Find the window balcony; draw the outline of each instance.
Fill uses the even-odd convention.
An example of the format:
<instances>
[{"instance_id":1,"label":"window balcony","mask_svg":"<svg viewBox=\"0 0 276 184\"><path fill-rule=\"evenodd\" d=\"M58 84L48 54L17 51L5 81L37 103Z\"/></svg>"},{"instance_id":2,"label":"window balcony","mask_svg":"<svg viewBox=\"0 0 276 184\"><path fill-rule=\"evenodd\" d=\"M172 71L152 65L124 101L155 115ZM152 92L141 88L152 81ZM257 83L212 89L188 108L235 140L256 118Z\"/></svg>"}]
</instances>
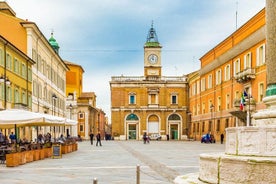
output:
<instances>
[{"instance_id":1,"label":"window balcony","mask_svg":"<svg viewBox=\"0 0 276 184\"><path fill-rule=\"evenodd\" d=\"M237 82L242 83L248 82L249 81L253 79L255 79L256 71L255 73L255 68L247 68L242 71L235 74L235 78Z\"/></svg>"}]
</instances>

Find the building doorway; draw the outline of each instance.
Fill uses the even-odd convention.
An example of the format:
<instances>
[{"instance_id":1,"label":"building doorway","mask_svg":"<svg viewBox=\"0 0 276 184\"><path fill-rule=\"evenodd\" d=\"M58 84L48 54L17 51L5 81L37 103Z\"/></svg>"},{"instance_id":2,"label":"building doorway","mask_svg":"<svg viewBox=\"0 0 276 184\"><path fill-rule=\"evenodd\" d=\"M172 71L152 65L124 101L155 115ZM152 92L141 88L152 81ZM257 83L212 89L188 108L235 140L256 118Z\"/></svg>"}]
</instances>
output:
<instances>
[{"instance_id":1,"label":"building doorway","mask_svg":"<svg viewBox=\"0 0 276 184\"><path fill-rule=\"evenodd\" d=\"M133 114L129 114L126 118L126 140L138 140L139 138L138 134L139 130L139 120L137 116L138 115L136 115L132 113Z\"/></svg>"},{"instance_id":2,"label":"building doorway","mask_svg":"<svg viewBox=\"0 0 276 184\"><path fill-rule=\"evenodd\" d=\"M171 124L170 127L170 131L171 139L174 140L178 140L178 124Z\"/></svg>"},{"instance_id":3,"label":"building doorway","mask_svg":"<svg viewBox=\"0 0 276 184\"><path fill-rule=\"evenodd\" d=\"M136 124L128 124L128 139L131 140L136 140L137 138L137 131Z\"/></svg>"},{"instance_id":4,"label":"building doorway","mask_svg":"<svg viewBox=\"0 0 276 184\"><path fill-rule=\"evenodd\" d=\"M168 119L168 128L169 138L172 140L179 140L181 136L181 119L179 115L175 114L171 114Z\"/></svg>"}]
</instances>

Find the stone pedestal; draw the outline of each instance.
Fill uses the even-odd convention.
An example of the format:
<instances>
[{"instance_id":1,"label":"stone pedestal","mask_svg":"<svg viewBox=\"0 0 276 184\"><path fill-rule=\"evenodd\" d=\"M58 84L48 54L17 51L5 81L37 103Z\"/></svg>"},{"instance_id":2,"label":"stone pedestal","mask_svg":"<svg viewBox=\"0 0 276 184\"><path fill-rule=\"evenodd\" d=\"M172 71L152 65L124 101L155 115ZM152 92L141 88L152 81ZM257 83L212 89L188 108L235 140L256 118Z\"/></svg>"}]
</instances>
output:
<instances>
[{"instance_id":1,"label":"stone pedestal","mask_svg":"<svg viewBox=\"0 0 276 184\"><path fill-rule=\"evenodd\" d=\"M276 179L275 175L276 171L276 126L274 125L275 119L271 116L274 116L274 109L266 109L255 114L254 116L256 126L250 127L235 127L226 129L226 133L227 137L225 153L209 154L200 154L200 166L199 173L180 176L175 179L175 183L179 184L192 183L196 184L206 183L215 184L219 183L228 184L241 184L248 183L246 184L265 183L276 183Z\"/></svg>"}]
</instances>

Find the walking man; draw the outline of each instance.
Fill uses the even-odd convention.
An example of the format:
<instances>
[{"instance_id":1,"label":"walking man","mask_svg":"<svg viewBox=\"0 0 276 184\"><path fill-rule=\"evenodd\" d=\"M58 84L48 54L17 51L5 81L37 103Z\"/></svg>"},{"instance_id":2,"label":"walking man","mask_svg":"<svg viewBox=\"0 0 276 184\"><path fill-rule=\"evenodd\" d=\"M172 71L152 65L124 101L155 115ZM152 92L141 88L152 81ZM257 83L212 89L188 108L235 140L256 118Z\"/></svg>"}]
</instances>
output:
<instances>
[{"instance_id":1,"label":"walking man","mask_svg":"<svg viewBox=\"0 0 276 184\"><path fill-rule=\"evenodd\" d=\"M90 134L90 140L92 146L93 144L94 135L92 131Z\"/></svg>"},{"instance_id":2,"label":"walking man","mask_svg":"<svg viewBox=\"0 0 276 184\"><path fill-rule=\"evenodd\" d=\"M221 144L223 144L224 136L223 132L220 136L221 140Z\"/></svg>"},{"instance_id":3,"label":"walking man","mask_svg":"<svg viewBox=\"0 0 276 184\"><path fill-rule=\"evenodd\" d=\"M101 141L101 136L99 131L97 135L96 134L97 143L96 141L96 145L97 147L99 143L100 146L102 146Z\"/></svg>"}]
</instances>

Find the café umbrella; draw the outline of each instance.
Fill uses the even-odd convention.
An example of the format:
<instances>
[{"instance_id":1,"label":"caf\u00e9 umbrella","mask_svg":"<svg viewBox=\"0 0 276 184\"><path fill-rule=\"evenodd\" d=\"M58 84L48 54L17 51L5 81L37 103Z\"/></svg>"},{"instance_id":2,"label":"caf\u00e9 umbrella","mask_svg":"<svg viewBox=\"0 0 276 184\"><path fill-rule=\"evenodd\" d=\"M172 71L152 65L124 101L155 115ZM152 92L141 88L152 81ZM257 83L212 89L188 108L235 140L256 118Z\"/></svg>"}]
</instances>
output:
<instances>
[{"instance_id":1,"label":"caf\u00e9 umbrella","mask_svg":"<svg viewBox=\"0 0 276 184\"><path fill-rule=\"evenodd\" d=\"M54 116L47 114L37 113L29 111L17 109L10 109L8 110L4 110L0 111L0 128L12 128L15 126L19 127L28 126L54 126L65 125L66 119L61 117Z\"/></svg>"}]
</instances>

